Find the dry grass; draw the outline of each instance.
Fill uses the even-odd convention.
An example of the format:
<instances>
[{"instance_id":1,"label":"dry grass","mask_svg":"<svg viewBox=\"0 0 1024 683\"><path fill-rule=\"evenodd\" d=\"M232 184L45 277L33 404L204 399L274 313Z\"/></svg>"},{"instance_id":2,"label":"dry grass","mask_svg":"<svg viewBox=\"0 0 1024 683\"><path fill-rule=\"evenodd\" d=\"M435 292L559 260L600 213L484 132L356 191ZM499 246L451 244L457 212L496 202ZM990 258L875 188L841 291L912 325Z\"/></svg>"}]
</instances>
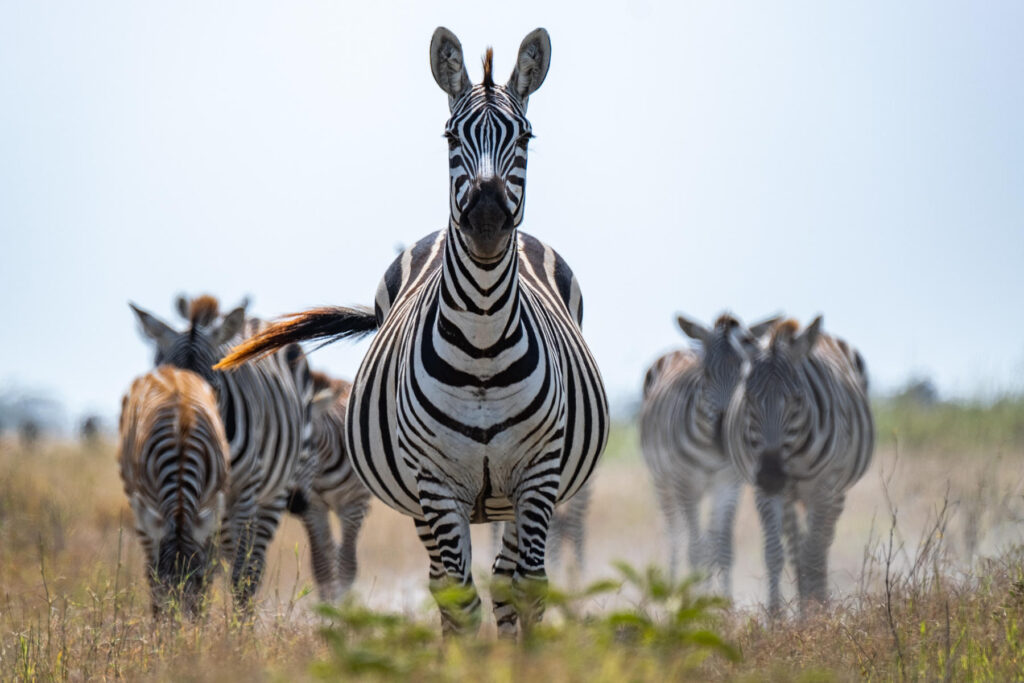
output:
<instances>
[{"instance_id":1,"label":"dry grass","mask_svg":"<svg viewBox=\"0 0 1024 683\"><path fill-rule=\"evenodd\" d=\"M833 606L814 615L769 623L758 606L764 592L759 530L748 491L737 522L736 608L716 617L714 606L697 609L686 629L717 631L743 653L736 663L669 629L671 618L691 596L659 604L656 587L631 585L553 608L546 625L527 648L497 642L486 624L480 638L442 644L425 584L426 561L408 520L376 504L359 542L361 569L354 593L369 610L345 609L327 617L315 614L306 546L299 523L286 520L273 547L256 623L237 623L219 579L206 617L200 623L153 623L140 556L111 451L55 444L30 455L5 442L0 449L0 679L302 679L356 673L375 678L519 680L540 677L555 680L655 680L684 677L751 680L1011 680L1024 678L1024 560L1016 549L1024 530L1023 451L919 449L903 454L897 438L884 443L868 476L851 491L832 554ZM632 451L632 435L622 431L617 448L601 467L591 512L586 582L617 575L611 563L625 558L633 567L664 563L664 539L643 466ZM478 576L485 580L490 544L487 528L475 528Z\"/></svg>"}]
</instances>

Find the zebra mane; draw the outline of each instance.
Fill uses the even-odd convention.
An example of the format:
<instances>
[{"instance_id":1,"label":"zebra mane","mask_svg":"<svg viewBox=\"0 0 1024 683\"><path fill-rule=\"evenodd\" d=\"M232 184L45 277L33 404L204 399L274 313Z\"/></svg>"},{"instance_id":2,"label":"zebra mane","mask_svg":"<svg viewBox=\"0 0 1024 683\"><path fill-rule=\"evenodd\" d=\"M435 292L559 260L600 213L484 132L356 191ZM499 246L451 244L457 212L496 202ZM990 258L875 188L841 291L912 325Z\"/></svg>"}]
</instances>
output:
<instances>
[{"instance_id":1,"label":"zebra mane","mask_svg":"<svg viewBox=\"0 0 1024 683\"><path fill-rule=\"evenodd\" d=\"M725 327L731 328L739 326L739 321L730 313L726 312L721 314L714 324L714 328Z\"/></svg>"},{"instance_id":2,"label":"zebra mane","mask_svg":"<svg viewBox=\"0 0 1024 683\"><path fill-rule=\"evenodd\" d=\"M493 80L492 71L493 51L493 47L488 47L483 60L484 75L482 85L486 88L491 88L495 85Z\"/></svg>"},{"instance_id":3,"label":"zebra mane","mask_svg":"<svg viewBox=\"0 0 1024 683\"><path fill-rule=\"evenodd\" d=\"M211 324L216 318L219 312L219 301L213 296L204 294L193 299L190 305L189 314L189 321L192 326L205 326Z\"/></svg>"},{"instance_id":4,"label":"zebra mane","mask_svg":"<svg viewBox=\"0 0 1024 683\"><path fill-rule=\"evenodd\" d=\"M780 343L790 344L796 335L800 327L798 322L793 319L788 319L777 324L772 331L771 335L770 346L775 351Z\"/></svg>"}]
</instances>

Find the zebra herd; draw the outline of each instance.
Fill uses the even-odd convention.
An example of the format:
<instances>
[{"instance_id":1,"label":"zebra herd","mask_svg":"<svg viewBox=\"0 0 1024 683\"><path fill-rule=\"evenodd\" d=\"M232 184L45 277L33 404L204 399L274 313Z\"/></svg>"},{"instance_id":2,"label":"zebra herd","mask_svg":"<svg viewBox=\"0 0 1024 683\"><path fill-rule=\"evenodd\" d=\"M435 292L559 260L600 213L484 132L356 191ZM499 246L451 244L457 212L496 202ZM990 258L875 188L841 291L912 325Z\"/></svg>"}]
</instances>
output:
<instances>
[{"instance_id":1,"label":"zebra herd","mask_svg":"<svg viewBox=\"0 0 1024 683\"><path fill-rule=\"evenodd\" d=\"M471 84L457 37L438 27L429 46L432 75L449 99L449 225L404 249L385 272L372 307L322 307L267 324L246 317L244 304L224 314L214 298L179 299L178 310L188 324L182 333L133 305L144 334L156 346L156 368L133 384L122 406L120 455L122 476L147 558L156 610L173 590L195 610L218 548L230 562L232 586L239 605L248 609L263 572L266 549L285 510L300 517L309 536L314 575L322 600L336 600L350 588L356 571L356 540L371 494L412 520L429 558L430 588L437 598L445 634L476 630L482 604L472 580L471 523L502 523L490 587L498 633L509 637L539 621L544 611L545 561L557 536L572 539L579 565L590 479L607 441L610 419L601 375L582 335L583 304L579 284L565 260L547 245L519 230L524 214L527 145L532 136L526 104L546 78L552 47L542 28L524 38L507 84L495 84L488 49L482 84ZM824 599L825 560L845 491L863 472L871 455L871 421L861 358L844 343L820 332L820 319L801 332L795 322L772 319L748 328L726 314L710 330L680 316L680 327L700 348L665 355L648 372L643 386L642 445L672 537L671 568L675 574L680 519L687 525L691 568L715 573L727 593L732 559L732 522L742 481L754 483L764 529L773 608L778 608L783 536L796 565L800 597ZM351 384L311 372L298 341L351 339L371 334L374 339ZM706 490L714 508L707 531L701 530L698 508ZM335 545L327 516L331 510L342 520L342 543Z\"/></svg>"}]
</instances>

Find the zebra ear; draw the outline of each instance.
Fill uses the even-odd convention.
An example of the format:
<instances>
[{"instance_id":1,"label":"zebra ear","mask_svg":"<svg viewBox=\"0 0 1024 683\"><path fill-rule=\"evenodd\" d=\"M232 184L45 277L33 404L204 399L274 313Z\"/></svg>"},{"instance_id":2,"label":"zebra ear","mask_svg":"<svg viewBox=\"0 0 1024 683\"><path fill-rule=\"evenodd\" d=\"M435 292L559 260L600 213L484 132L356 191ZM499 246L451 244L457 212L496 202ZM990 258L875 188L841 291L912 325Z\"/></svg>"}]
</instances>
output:
<instances>
[{"instance_id":1,"label":"zebra ear","mask_svg":"<svg viewBox=\"0 0 1024 683\"><path fill-rule=\"evenodd\" d=\"M453 33L444 27L438 27L433 34L430 47L430 59L431 69L436 82L449 95L449 105L452 110L457 100L472 86L465 68L461 43Z\"/></svg>"},{"instance_id":2,"label":"zebra ear","mask_svg":"<svg viewBox=\"0 0 1024 683\"><path fill-rule=\"evenodd\" d=\"M233 310L225 316L222 322L213 335L214 344L219 345L224 344L242 331L245 321L245 304Z\"/></svg>"},{"instance_id":3,"label":"zebra ear","mask_svg":"<svg viewBox=\"0 0 1024 683\"><path fill-rule=\"evenodd\" d=\"M750 333L756 338L760 338L773 328L775 324L781 320L782 316L781 314L777 314L752 325L748 328Z\"/></svg>"},{"instance_id":4,"label":"zebra ear","mask_svg":"<svg viewBox=\"0 0 1024 683\"><path fill-rule=\"evenodd\" d=\"M129 306L135 314L140 324L143 334L155 343L158 349L163 349L170 345L178 335L178 333L153 315L129 302Z\"/></svg>"},{"instance_id":5,"label":"zebra ear","mask_svg":"<svg viewBox=\"0 0 1024 683\"><path fill-rule=\"evenodd\" d=\"M684 316L680 313L677 317L677 323L684 334L693 339L705 343L710 337L710 331L705 327L699 323Z\"/></svg>"},{"instance_id":6,"label":"zebra ear","mask_svg":"<svg viewBox=\"0 0 1024 683\"><path fill-rule=\"evenodd\" d=\"M806 356L814 347L820 335L823 317L819 314L812 322L809 326L794 339L792 347L795 354L799 357Z\"/></svg>"},{"instance_id":7,"label":"zebra ear","mask_svg":"<svg viewBox=\"0 0 1024 683\"><path fill-rule=\"evenodd\" d=\"M189 299L183 294L179 294L175 301L176 308L180 316L186 320L189 320Z\"/></svg>"},{"instance_id":8,"label":"zebra ear","mask_svg":"<svg viewBox=\"0 0 1024 683\"><path fill-rule=\"evenodd\" d=\"M549 69L551 49L549 33L543 28L538 28L526 36L521 44L514 69L506 87L517 96L525 110L527 103L528 97L541 86Z\"/></svg>"}]
</instances>

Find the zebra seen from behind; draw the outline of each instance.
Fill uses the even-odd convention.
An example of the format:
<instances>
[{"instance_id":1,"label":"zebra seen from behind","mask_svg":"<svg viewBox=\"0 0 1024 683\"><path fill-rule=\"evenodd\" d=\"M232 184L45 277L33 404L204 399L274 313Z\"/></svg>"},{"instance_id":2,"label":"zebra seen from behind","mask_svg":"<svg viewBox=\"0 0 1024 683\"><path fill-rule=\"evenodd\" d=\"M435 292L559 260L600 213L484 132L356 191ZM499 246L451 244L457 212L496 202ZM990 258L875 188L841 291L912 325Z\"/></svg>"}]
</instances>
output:
<instances>
[{"instance_id":1,"label":"zebra seen from behind","mask_svg":"<svg viewBox=\"0 0 1024 683\"><path fill-rule=\"evenodd\" d=\"M863 476L873 456L874 428L867 392L867 376L862 356L845 342L822 332L820 315L803 332L792 319L778 324L772 331L770 339L755 355L727 410L724 430L726 449L732 462L745 480L755 485L755 499L764 532L764 551L769 577L769 610L776 614L781 608L780 578L784 562L783 537L796 568L797 586L802 609L811 601L827 601L827 558L848 489Z\"/></svg>"},{"instance_id":2,"label":"zebra seen from behind","mask_svg":"<svg viewBox=\"0 0 1024 683\"><path fill-rule=\"evenodd\" d=\"M310 451L312 382L304 354L296 344L232 374L216 371L211 367L234 345L261 329L263 322L245 317L245 303L223 315L215 298L204 295L191 300L179 296L176 309L188 322L187 329L179 332L149 313L131 304L145 336L156 345L156 365L167 364L196 373L212 386L230 451L230 490L227 502L226 550L231 556L234 595L241 606L249 607L264 571L266 550L276 530L281 515L291 496L310 490L316 467Z\"/></svg>"},{"instance_id":3,"label":"zebra seen from behind","mask_svg":"<svg viewBox=\"0 0 1024 683\"><path fill-rule=\"evenodd\" d=\"M312 544L312 565L316 582L321 588L321 600L334 602L347 593L353 584L357 570L357 543L358 535L369 506L370 493L355 473L345 445L345 423L351 383L328 377L325 373L313 372L312 447L316 455L317 471L308 497L294 496L290 504L291 511L301 517L310 538L319 539ZM338 517L341 525L341 542L336 548L330 526L329 514L332 510Z\"/></svg>"},{"instance_id":4,"label":"zebra seen from behind","mask_svg":"<svg viewBox=\"0 0 1024 683\"><path fill-rule=\"evenodd\" d=\"M434 78L448 96L451 116L444 130L449 145L450 211L448 226L407 248L386 271L375 300L375 314L352 308L314 309L275 326L222 361L227 368L288 342L313 338L341 338L379 329L354 380L346 427L349 449L358 473L373 493L391 507L413 518L430 560L430 587L437 597L456 586L459 600L439 600L444 633L477 630L480 602L471 577L470 524L506 521L501 548L494 562L494 611L500 634L514 636L519 622L525 628L542 616L547 534L554 506L572 498L589 479L608 438L608 410L600 373L581 335L582 298L571 268L552 248L517 230L523 218L527 145L533 133L525 115L528 98L543 82L549 65L550 43L547 32L539 28L524 38L507 86L493 83L490 50L485 60L483 84L472 86L465 68L461 45L450 31L439 27L431 40L430 61Z\"/></svg>"},{"instance_id":5,"label":"zebra seen from behind","mask_svg":"<svg viewBox=\"0 0 1024 683\"><path fill-rule=\"evenodd\" d=\"M680 539L685 531L690 570L713 574L723 595L731 596L731 571L733 560L733 526L742 480L724 452L722 441L722 423L726 408L749 356L756 348L757 341L779 318L773 317L747 328L731 314L721 314L711 330L681 314L677 319L680 329L697 344L695 348L672 351L657 359L645 375L640 423L642 453L653 480L660 508L665 518L669 547L669 574L674 581L677 577ZM701 519L701 504L707 497L711 502L711 514L706 526Z\"/></svg>"},{"instance_id":6,"label":"zebra seen from behind","mask_svg":"<svg viewBox=\"0 0 1024 683\"><path fill-rule=\"evenodd\" d=\"M215 547L229 488L228 449L214 393L208 383L196 374L167 365L162 365L151 372L136 379L123 399L119 428L118 458L123 485L135 518L135 527L145 555L154 614L159 614L170 602L176 602L189 616L198 613L215 558Z\"/></svg>"}]
</instances>

